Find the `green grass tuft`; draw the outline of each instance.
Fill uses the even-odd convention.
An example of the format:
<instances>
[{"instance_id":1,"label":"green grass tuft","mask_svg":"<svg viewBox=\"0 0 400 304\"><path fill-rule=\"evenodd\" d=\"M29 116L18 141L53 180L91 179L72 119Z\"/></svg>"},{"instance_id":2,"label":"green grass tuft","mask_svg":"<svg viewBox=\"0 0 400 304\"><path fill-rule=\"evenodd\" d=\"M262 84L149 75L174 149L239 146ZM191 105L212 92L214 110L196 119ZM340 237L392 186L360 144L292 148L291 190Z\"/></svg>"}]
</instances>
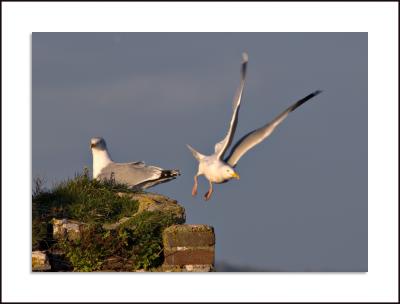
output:
<instances>
[{"instance_id":1,"label":"green grass tuft","mask_svg":"<svg viewBox=\"0 0 400 304\"><path fill-rule=\"evenodd\" d=\"M121 265L119 269L126 271L138 269L149 269L159 266L163 261L161 233L163 229L175 223L174 215L166 213L145 211L134 215L138 210L138 202L126 197L119 197L115 192L126 192L130 191L123 185L117 184L112 180L104 182L90 179L87 170L73 178L57 185L50 191L45 191L36 186L32 198L32 250L57 249L63 250L75 271L97 271L106 269L111 258L116 258ZM86 223L87 227L82 234L80 239L74 241L64 240L56 242L52 239L51 222L53 218L64 218L77 220ZM125 216L131 218L113 230L104 229L103 224L116 222Z\"/></svg>"}]
</instances>

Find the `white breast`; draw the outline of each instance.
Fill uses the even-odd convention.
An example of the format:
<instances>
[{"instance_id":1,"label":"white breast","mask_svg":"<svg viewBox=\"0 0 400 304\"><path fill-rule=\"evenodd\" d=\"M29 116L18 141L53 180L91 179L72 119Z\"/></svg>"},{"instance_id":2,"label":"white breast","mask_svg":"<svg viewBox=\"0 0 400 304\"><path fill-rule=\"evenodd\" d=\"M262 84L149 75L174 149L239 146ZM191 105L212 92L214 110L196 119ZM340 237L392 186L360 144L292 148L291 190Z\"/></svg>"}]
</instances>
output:
<instances>
[{"instance_id":1,"label":"white breast","mask_svg":"<svg viewBox=\"0 0 400 304\"><path fill-rule=\"evenodd\" d=\"M226 181L225 180L222 173L222 169L224 165L220 160L214 157L207 157L200 161L199 168L199 173L204 175L208 180L214 183L220 183L224 181Z\"/></svg>"},{"instance_id":2,"label":"white breast","mask_svg":"<svg viewBox=\"0 0 400 304\"><path fill-rule=\"evenodd\" d=\"M100 173L103 168L112 162L112 161L107 151L105 150L97 150L93 149L92 151L93 155L93 178L96 179Z\"/></svg>"}]
</instances>

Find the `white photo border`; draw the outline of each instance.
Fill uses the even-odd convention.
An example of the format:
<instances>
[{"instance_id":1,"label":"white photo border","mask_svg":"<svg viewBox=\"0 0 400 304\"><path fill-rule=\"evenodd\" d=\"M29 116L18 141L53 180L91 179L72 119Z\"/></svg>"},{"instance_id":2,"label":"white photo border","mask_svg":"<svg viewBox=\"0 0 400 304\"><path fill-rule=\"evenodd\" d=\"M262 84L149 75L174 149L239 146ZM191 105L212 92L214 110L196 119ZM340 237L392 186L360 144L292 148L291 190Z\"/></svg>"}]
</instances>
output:
<instances>
[{"instance_id":1,"label":"white photo border","mask_svg":"<svg viewBox=\"0 0 400 304\"><path fill-rule=\"evenodd\" d=\"M317 302L326 301L390 302L398 300L398 71L398 2L385 2L184 2L12 2L2 3L2 198L2 281L3 301L42 301L57 302L90 301L94 302L173 301L231 301ZM368 99L368 200L369 265L367 273L242 273L232 274L222 273L200 274L134 273L31 273L30 247L29 234L31 230L31 101L31 32L56 32L253 32L368 32Z\"/></svg>"}]
</instances>

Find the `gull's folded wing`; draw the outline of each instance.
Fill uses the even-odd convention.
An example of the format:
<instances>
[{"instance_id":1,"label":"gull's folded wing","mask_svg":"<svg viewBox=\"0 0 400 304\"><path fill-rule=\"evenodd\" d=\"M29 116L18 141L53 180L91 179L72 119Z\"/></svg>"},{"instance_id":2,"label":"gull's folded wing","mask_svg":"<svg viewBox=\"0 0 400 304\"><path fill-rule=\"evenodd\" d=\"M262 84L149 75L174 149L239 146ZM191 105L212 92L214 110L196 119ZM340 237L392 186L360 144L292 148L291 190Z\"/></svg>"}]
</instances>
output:
<instances>
[{"instance_id":1,"label":"gull's folded wing","mask_svg":"<svg viewBox=\"0 0 400 304\"><path fill-rule=\"evenodd\" d=\"M232 149L230 154L225 160L228 164L234 167L242 156L249 150L269 136L274 130L288 115L290 113L310 99L322 92L320 91L315 91L292 105L279 115L271 122L260 128L252 131L241 138L235 145Z\"/></svg>"},{"instance_id":2,"label":"gull's folded wing","mask_svg":"<svg viewBox=\"0 0 400 304\"><path fill-rule=\"evenodd\" d=\"M131 187L136 186L145 182L149 181L153 181L158 179L162 177L163 169L153 166L147 166L141 162L136 163L112 163L102 169L98 177L100 179L109 179L113 178L117 183L125 184Z\"/></svg>"}]
</instances>

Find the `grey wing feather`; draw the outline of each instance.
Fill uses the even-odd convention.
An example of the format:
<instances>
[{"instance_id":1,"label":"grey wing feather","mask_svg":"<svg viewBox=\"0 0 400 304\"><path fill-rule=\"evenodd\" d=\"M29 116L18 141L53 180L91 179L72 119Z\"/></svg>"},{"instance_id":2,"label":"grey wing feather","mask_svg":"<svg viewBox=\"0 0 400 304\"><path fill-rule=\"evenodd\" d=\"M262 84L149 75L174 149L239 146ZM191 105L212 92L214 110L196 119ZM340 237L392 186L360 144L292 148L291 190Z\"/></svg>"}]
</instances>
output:
<instances>
[{"instance_id":1,"label":"grey wing feather","mask_svg":"<svg viewBox=\"0 0 400 304\"><path fill-rule=\"evenodd\" d=\"M260 128L250 132L241 138L235 145L232 149L230 154L225 160L230 166L234 167L242 156L249 150L269 136L274 130L288 115L290 113L310 99L322 92L320 91L315 91L292 105L275 118L274 120Z\"/></svg>"},{"instance_id":2,"label":"grey wing feather","mask_svg":"<svg viewBox=\"0 0 400 304\"><path fill-rule=\"evenodd\" d=\"M137 187L143 188L143 189L174 178L179 175L179 171L175 170L164 170L158 167L152 166L147 166L142 162L138 162L134 163L112 163L102 169L98 177L100 179L108 179L112 178L118 183L125 184L132 188Z\"/></svg>"},{"instance_id":3,"label":"grey wing feather","mask_svg":"<svg viewBox=\"0 0 400 304\"><path fill-rule=\"evenodd\" d=\"M227 133L224 139L215 145L215 154L221 159L231 143L236 129L238 118L239 109L245 81L247 63L248 61L248 57L247 53L243 53L242 57L241 78L240 84L234 97L232 107L233 105L233 112L229 128Z\"/></svg>"}]
</instances>

